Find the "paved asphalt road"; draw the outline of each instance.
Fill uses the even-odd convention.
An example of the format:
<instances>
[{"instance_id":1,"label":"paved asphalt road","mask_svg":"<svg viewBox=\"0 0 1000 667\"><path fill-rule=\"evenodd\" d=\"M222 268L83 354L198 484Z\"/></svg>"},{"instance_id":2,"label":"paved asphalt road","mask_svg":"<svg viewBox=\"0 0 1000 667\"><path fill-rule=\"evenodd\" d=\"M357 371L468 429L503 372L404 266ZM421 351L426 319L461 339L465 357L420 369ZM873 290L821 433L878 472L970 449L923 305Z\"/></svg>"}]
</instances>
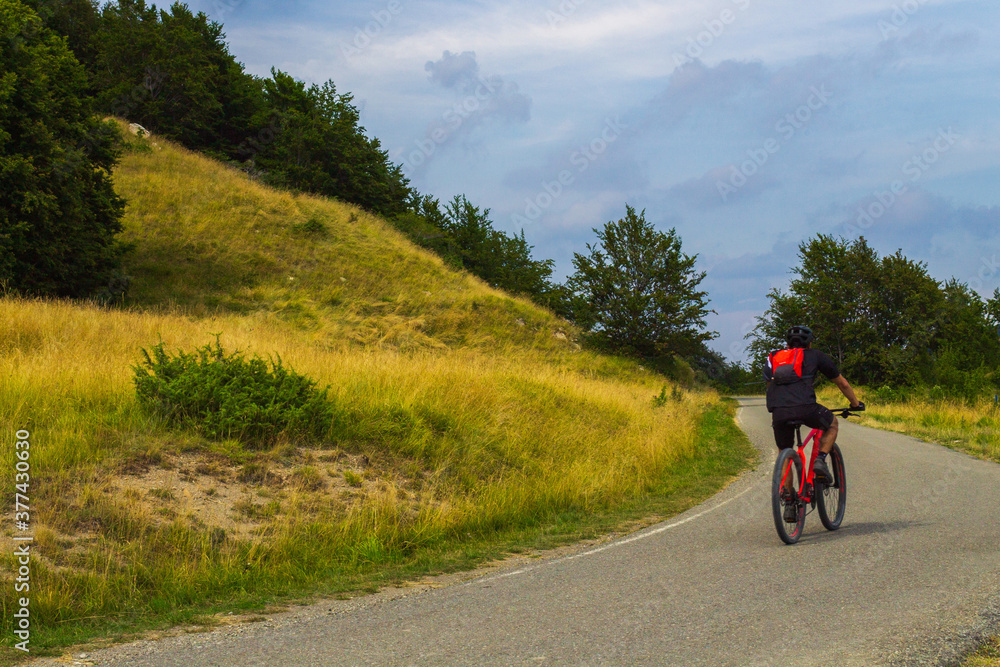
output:
<instances>
[{"instance_id":1,"label":"paved asphalt road","mask_svg":"<svg viewBox=\"0 0 1000 667\"><path fill-rule=\"evenodd\" d=\"M740 425L764 453L762 464L706 503L668 521L616 541L513 564L443 586L317 605L259 623L121 646L89 655L85 663L104 665L447 665L544 664L809 665L949 664L984 633L1000 631L1000 466L900 435L847 425L839 436L851 485L847 513L841 531L825 532L815 514L809 516L801 543L786 547L775 534L769 507L769 483L774 451L767 414L760 399L746 399L740 412Z\"/></svg>"}]
</instances>

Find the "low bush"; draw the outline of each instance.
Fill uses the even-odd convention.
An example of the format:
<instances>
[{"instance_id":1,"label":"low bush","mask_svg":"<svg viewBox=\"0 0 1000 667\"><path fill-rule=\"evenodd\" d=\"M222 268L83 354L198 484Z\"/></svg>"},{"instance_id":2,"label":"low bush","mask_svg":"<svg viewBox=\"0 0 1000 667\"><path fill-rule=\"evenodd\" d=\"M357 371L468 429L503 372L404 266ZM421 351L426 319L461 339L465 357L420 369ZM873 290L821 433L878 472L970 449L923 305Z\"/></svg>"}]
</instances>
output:
<instances>
[{"instance_id":1,"label":"low bush","mask_svg":"<svg viewBox=\"0 0 1000 667\"><path fill-rule=\"evenodd\" d=\"M671 392L669 396L667 394L667 385L664 384L659 395L653 397L652 401L654 409L667 405L669 401L679 402L683 400L685 394L676 385L672 386Z\"/></svg>"},{"instance_id":2,"label":"low bush","mask_svg":"<svg viewBox=\"0 0 1000 667\"><path fill-rule=\"evenodd\" d=\"M909 393L905 388L899 387L885 386L868 390L864 399L870 402L882 404L903 402L907 400Z\"/></svg>"},{"instance_id":3,"label":"low bush","mask_svg":"<svg viewBox=\"0 0 1000 667\"><path fill-rule=\"evenodd\" d=\"M217 337L214 345L207 345L191 353L179 351L173 356L166 351L162 342L149 351L142 349L144 361L133 367L135 386L140 403L161 414L174 424L193 428L211 439L233 439L251 447L260 448L272 446L281 434L291 438L322 437L329 433L333 420L334 408L327 398L327 389L319 390L314 381L284 366L280 358L269 363L256 356L249 359L239 352L226 355Z\"/></svg>"}]
</instances>

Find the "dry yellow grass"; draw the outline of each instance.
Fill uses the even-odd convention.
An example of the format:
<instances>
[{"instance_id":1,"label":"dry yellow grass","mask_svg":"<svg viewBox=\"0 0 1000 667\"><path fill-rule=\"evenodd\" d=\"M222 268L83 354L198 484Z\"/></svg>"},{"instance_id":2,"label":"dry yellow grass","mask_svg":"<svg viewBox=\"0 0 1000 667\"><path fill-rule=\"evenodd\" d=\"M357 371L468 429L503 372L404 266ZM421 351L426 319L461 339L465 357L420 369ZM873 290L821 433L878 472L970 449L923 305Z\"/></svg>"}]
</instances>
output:
<instances>
[{"instance_id":1,"label":"dry yellow grass","mask_svg":"<svg viewBox=\"0 0 1000 667\"><path fill-rule=\"evenodd\" d=\"M407 410L417 407L454 416L452 431L476 432L482 441L469 446L501 446L503 456L488 462L518 462L508 473L525 477L520 483L550 495L568 498L578 489L582 498L634 493L676 459L691 454L693 424L702 407L714 400L711 394L692 394L683 402L657 411L650 400L659 386L655 378L635 370L619 379L601 379L582 369L564 368L529 355L487 354L470 350L405 352L385 347L346 346L338 349L318 344L311 336L267 314L238 315L222 314L197 318L169 314L111 310L59 302L6 299L0 302L0 338L7 352L0 363L3 423L29 428L46 445L35 450L33 462L42 469L57 470L96 465L108 457L120 457L129 445L153 436L158 426L135 402L130 366L138 359L139 350L163 339L169 349L190 349L210 341L212 332L221 332L226 346L264 355L279 355L292 367L331 387L330 400L375 414L381 405ZM427 443L397 443L405 448ZM487 496L488 485L478 489Z\"/></svg>"},{"instance_id":2,"label":"dry yellow grass","mask_svg":"<svg viewBox=\"0 0 1000 667\"><path fill-rule=\"evenodd\" d=\"M903 433L960 450L985 459L1000 462L1000 411L991 397L984 397L975 404L953 399L911 398L902 402L881 403L864 388L859 388L859 399L866 401L866 411L860 414L859 422L865 425ZM847 404L835 388L827 387L820 394L820 401L832 405Z\"/></svg>"}]
</instances>

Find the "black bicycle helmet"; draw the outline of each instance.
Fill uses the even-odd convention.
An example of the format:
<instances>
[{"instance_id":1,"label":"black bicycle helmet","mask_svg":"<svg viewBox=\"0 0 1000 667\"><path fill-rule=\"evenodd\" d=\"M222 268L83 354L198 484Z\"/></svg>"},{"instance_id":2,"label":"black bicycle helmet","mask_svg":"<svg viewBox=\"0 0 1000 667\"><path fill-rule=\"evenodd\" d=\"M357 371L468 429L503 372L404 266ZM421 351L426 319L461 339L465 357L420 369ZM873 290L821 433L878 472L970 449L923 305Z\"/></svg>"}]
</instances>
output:
<instances>
[{"instance_id":1,"label":"black bicycle helmet","mask_svg":"<svg viewBox=\"0 0 1000 667\"><path fill-rule=\"evenodd\" d=\"M786 334L786 341L790 347L797 347L806 348L814 339L814 335L811 329L806 326L798 325L790 328Z\"/></svg>"}]
</instances>

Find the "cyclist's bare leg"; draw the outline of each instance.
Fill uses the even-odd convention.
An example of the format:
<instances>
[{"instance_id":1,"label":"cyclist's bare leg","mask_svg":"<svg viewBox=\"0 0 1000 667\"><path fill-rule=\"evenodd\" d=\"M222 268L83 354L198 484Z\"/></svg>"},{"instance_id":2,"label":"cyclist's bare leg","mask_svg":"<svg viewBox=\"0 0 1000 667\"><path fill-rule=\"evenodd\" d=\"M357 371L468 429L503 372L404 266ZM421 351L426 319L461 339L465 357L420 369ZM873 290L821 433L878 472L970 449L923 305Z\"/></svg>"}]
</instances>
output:
<instances>
[{"instance_id":1,"label":"cyclist's bare leg","mask_svg":"<svg viewBox=\"0 0 1000 667\"><path fill-rule=\"evenodd\" d=\"M831 452L836 441L839 429L838 421L836 416L834 416L831 426L823 434L820 439L820 452L827 453Z\"/></svg>"}]
</instances>

